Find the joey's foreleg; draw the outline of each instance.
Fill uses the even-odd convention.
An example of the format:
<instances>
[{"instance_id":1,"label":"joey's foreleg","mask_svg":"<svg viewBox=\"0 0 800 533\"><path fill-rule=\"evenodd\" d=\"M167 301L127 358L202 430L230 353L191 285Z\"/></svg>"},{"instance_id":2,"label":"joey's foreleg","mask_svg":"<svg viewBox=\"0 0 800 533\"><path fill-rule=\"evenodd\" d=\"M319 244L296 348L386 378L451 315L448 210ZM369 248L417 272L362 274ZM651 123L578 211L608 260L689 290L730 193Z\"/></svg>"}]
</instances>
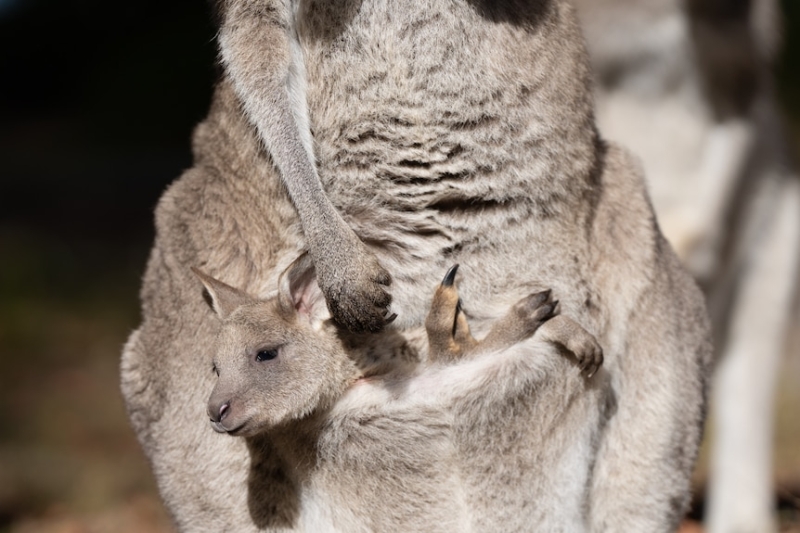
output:
<instances>
[{"instance_id":1,"label":"joey's foreleg","mask_svg":"<svg viewBox=\"0 0 800 533\"><path fill-rule=\"evenodd\" d=\"M305 97L304 64L294 28L294 21L289 3L275 0L230 0L223 3L222 23L219 38L222 61L242 102L246 115L257 130L279 171L300 218L309 251L315 263L318 281L334 320L352 331L377 331L394 318L389 315L390 296L386 289L391 282L390 275L344 221L326 195L316 170Z\"/></svg>"},{"instance_id":2,"label":"joey's foreleg","mask_svg":"<svg viewBox=\"0 0 800 533\"><path fill-rule=\"evenodd\" d=\"M546 290L537 293L531 294L523 298L513 305L506 315L496 321L487 335L479 344L480 351L485 352L501 350L512 346L529 338L543 325L554 318L557 311L558 301L552 300L552 291Z\"/></svg>"}]
</instances>

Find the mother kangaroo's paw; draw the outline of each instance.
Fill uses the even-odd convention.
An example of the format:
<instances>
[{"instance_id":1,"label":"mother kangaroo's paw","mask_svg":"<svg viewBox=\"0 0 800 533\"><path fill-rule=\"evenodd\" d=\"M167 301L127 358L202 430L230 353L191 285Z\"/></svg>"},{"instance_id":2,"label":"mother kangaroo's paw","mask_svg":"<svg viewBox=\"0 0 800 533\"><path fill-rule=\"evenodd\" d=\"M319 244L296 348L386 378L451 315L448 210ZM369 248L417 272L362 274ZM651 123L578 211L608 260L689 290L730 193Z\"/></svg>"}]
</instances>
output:
<instances>
[{"instance_id":1,"label":"mother kangaroo's paw","mask_svg":"<svg viewBox=\"0 0 800 533\"><path fill-rule=\"evenodd\" d=\"M315 261L319 285L325 297L328 307L335 322L352 332L378 332L397 317L389 311L392 298L387 289L391 282L391 276L381 265L376 257L359 242L348 250L346 246L330 251Z\"/></svg>"}]
</instances>

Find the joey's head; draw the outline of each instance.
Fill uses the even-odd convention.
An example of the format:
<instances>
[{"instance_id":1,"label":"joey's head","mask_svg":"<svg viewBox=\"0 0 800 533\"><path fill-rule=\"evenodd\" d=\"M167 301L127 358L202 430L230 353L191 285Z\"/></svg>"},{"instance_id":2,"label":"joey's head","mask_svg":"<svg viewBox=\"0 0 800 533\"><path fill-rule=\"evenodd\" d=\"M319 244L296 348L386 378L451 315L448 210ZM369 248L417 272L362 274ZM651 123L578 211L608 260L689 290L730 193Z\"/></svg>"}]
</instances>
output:
<instances>
[{"instance_id":1,"label":"joey's head","mask_svg":"<svg viewBox=\"0 0 800 533\"><path fill-rule=\"evenodd\" d=\"M258 299L194 269L210 296L212 308L222 323L216 342L213 370L216 376L216 383L208 401L207 409L213 430L239 436L250 436L287 421L304 417L321 405L327 405L342 393L352 375L352 365L328 322L328 313L324 298L316 282L310 258L304 254L281 275L277 295L267 299Z\"/></svg>"}]
</instances>

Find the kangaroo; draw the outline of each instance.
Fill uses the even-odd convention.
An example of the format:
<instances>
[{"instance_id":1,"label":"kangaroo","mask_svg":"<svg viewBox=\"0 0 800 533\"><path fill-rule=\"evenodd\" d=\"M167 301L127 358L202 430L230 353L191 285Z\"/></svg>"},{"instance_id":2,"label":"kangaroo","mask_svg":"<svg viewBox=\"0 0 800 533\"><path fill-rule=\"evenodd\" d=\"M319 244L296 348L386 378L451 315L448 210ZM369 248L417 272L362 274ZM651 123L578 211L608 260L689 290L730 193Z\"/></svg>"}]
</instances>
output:
<instances>
[{"instance_id":1,"label":"kangaroo","mask_svg":"<svg viewBox=\"0 0 800 533\"><path fill-rule=\"evenodd\" d=\"M713 404L715 430L712 444L705 523L710 533L775 531L772 444L775 388L797 284L797 271L800 264L800 184L790 163L769 66L779 46L779 7L774 0L735 1L679 0L581 0L577 2L597 76L598 120L607 136L629 145L641 156L650 184L655 208L661 218L666 236L704 287L710 303L719 353Z\"/></svg>"},{"instance_id":2,"label":"kangaroo","mask_svg":"<svg viewBox=\"0 0 800 533\"><path fill-rule=\"evenodd\" d=\"M298 530L308 508L273 439L262 434L234 440L207 430L204 394L213 387L212 342L221 326L196 291L191 265L260 299L271 293L280 274L303 249L308 249L333 319L348 330L376 332L360 340L368 367L371 346L404 338L412 355L430 305L430 289L449 265L460 263L462 310L480 339L520 296L550 289L559 296L561 311L594 336L603 348L604 365L589 382L551 345L533 358L542 364L537 386L523 386L513 401L488 394L454 403L452 424L465 498L477 528L507 531L674 531L688 503L690 475L701 437L710 351L707 316L702 295L660 233L637 163L625 150L602 140L595 126L589 63L573 8L567 0L434 0L401 6L382 0L305 0L288 2L231 0L219 3L221 75L208 116L193 135L194 165L165 192L156 211L156 238L142 286L142 324L131 336L122 354L122 389L134 428L151 462L163 498L181 531Z\"/></svg>"},{"instance_id":3,"label":"kangaroo","mask_svg":"<svg viewBox=\"0 0 800 533\"><path fill-rule=\"evenodd\" d=\"M261 301L196 270L222 323L217 339L213 370L218 377L207 406L213 430L238 437L268 432L302 489L302 502L315 508L306 517L305 531L318 531L330 527L339 531L470 531L469 513L457 467L458 444L452 434L452 406L458 397L480 402L486 388L495 396L509 395L538 377L538 364L527 361L536 350L510 349L541 330L548 342L570 343L578 351L569 351L589 378L602 362L602 351L592 336L568 317L558 316L550 290L526 296L493 325L486 338L478 342L471 336L454 283L457 266L450 269L435 293L426 324L427 364L403 359L388 372L367 378L347 349L363 349L363 344L345 343L330 321L308 257L303 255L281 276L278 295Z\"/></svg>"}]
</instances>

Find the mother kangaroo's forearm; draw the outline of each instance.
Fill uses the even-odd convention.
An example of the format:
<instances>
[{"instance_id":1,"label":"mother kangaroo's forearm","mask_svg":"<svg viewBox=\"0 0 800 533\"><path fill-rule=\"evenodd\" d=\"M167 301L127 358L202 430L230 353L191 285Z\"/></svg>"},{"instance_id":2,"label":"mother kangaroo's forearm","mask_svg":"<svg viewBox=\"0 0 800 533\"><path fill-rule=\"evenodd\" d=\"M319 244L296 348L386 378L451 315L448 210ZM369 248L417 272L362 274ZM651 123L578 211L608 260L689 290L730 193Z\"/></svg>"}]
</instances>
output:
<instances>
[{"instance_id":1,"label":"mother kangaroo's forearm","mask_svg":"<svg viewBox=\"0 0 800 533\"><path fill-rule=\"evenodd\" d=\"M223 23L219 38L222 61L231 78L248 117L253 124L279 170L312 246L315 237L323 233L322 228L340 218L324 193L313 160L313 150L305 99L302 58L297 46L290 9L282 2L259 2L251 0L230 1L223 16Z\"/></svg>"},{"instance_id":2,"label":"mother kangaroo's forearm","mask_svg":"<svg viewBox=\"0 0 800 533\"><path fill-rule=\"evenodd\" d=\"M391 283L391 278L333 207L323 188L315 166L305 91L305 71L303 57L297 39L292 2L245 0L231 0L221 4L222 22L219 38L222 62L248 117L275 163L298 214L306 239L306 244L317 267L319 282L333 316L340 324L354 331L378 331L390 319L388 309L392 297L383 289Z\"/></svg>"}]
</instances>

